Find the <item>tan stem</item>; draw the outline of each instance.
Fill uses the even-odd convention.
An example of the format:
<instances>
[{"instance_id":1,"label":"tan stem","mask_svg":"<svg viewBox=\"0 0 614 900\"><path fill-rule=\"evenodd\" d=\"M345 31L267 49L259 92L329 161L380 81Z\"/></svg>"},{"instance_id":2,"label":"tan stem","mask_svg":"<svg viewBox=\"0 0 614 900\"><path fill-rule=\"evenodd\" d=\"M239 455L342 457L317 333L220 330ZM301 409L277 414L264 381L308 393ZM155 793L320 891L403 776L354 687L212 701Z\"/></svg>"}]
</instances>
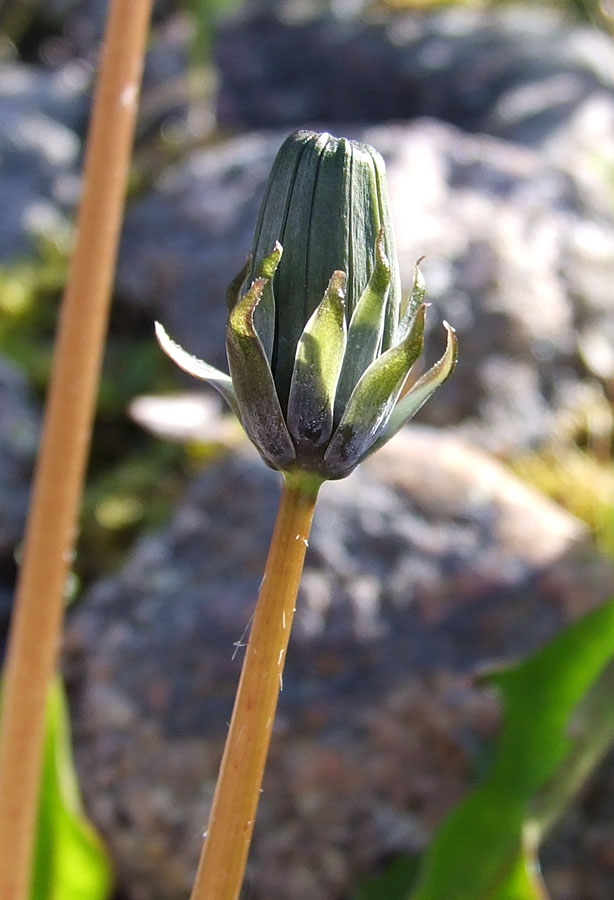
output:
<instances>
[{"instance_id":1,"label":"tan stem","mask_svg":"<svg viewBox=\"0 0 614 900\"><path fill-rule=\"evenodd\" d=\"M84 174L84 184L76 230L76 241L60 315L42 440L36 471L5 668L0 729L0 897L4 900L28 900L41 767L46 695L57 661L66 583L74 541L78 511L99 378L120 227L124 205L141 75L152 0L112 0L90 127Z\"/></svg>"},{"instance_id":2,"label":"tan stem","mask_svg":"<svg viewBox=\"0 0 614 900\"><path fill-rule=\"evenodd\" d=\"M201 857L192 894L192 900L236 900L241 889L278 697L287 648L316 498L316 494L285 484L283 490L247 648Z\"/></svg>"}]
</instances>

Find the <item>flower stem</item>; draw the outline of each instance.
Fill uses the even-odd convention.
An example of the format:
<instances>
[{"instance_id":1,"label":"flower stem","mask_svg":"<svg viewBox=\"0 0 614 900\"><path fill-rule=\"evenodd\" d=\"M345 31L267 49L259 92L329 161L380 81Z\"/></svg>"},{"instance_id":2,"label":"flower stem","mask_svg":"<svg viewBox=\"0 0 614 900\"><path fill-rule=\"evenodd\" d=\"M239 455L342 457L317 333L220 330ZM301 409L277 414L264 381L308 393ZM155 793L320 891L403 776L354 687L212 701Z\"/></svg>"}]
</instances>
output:
<instances>
[{"instance_id":1,"label":"flower stem","mask_svg":"<svg viewBox=\"0 0 614 900\"><path fill-rule=\"evenodd\" d=\"M304 485L285 479L277 517L252 625L209 821L191 900L237 900L241 888L267 755L296 601L318 489L306 490Z\"/></svg>"},{"instance_id":2,"label":"flower stem","mask_svg":"<svg viewBox=\"0 0 614 900\"><path fill-rule=\"evenodd\" d=\"M152 0L112 0L86 153L83 191L76 228L76 241L61 309L41 446L38 459L4 674L0 736L0 897L4 900L28 900L41 770L47 690L57 663L66 582L69 569L100 370L120 225L123 211L141 75Z\"/></svg>"}]
</instances>

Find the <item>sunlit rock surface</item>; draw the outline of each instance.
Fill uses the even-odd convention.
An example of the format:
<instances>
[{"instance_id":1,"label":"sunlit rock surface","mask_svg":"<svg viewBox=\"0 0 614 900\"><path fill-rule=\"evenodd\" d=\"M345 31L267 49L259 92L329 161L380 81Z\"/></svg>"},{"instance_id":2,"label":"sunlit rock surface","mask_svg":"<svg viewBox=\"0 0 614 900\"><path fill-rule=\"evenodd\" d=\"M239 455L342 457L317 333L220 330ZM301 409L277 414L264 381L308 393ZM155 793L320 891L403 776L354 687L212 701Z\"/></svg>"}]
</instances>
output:
<instances>
[{"instance_id":1,"label":"sunlit rock surface","mask_svg":"<svg viewBox=\"0 0 614 900\"><path fill-rule=\"evenodd\" d=\"M606 219L586 203L572 175L550 164L535 150L487 136L466 134L452 126L428 119L412 123L343 129L347 134L372 143L386 157L398 249L405 289L409 290L414 262L423 255L428 300L433 304L427 317L430 334L425 358L439 356L443 342L442 317L455 325L462 350L455 378L426 405L420 416L436 425L461 425L469 437L499 452L517 452L552 437L562 416L579 404L582 385L614 374L614 356L609 335L614 339L614 306L607 300L614 277L614 218ZM190 351L225 367L223 295L230 275L240 269L251 242L251 233L268 170L285 132L247 134L208 150L195 152L162 175L155 190L133 206L127 216L118 279L121 296L162 321L168 331Z\"/></svg>"}]
</instances>

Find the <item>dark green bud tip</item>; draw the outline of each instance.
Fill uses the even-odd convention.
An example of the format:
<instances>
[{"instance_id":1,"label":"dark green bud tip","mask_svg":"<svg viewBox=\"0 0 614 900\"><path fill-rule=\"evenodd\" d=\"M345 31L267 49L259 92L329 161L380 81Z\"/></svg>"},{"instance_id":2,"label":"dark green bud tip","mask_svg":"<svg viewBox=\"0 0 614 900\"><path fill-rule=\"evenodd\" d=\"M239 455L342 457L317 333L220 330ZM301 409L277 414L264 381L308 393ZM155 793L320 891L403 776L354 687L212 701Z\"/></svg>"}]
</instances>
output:
<instances>
[{"instance_id":1,"label":"dark green bud tip","mask_svg":"<svg viewBox=\"0 0 614 900\"><path fill-rule=\"evenodd\" d=\"M448 345L443 357L400 399L407 376L422 351L426 307L424 282L417 264L410 298L402 306L399 276L382 158L372 147L349 140L302 130L285 140L273 165L257 221L250 261L228 290L229 317L226 340L231 379L185 353L166 337L162 347L186 370L213 383L237 412L245 429L266 462L295 479L303 473L316 481L343 477L401 427L452 372L456 359L456 337L448 325Z\"/></svg>"}]
</instances>

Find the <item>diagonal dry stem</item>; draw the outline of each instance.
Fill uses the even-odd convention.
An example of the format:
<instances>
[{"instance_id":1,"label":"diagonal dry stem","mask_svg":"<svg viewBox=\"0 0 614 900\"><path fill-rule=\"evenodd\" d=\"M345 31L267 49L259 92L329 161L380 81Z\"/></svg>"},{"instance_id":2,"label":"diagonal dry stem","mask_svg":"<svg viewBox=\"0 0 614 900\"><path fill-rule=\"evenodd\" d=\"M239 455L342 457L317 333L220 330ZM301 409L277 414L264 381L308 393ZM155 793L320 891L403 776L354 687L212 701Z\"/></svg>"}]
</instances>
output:
<instances>
[{"instance_id":1,"label":"diagonal dry stem","mask_svg":"<svg viewBox=\"0 0 614 900\"><path fill-rule=\"evenodd\" d=\"M192 894L192 900L237 900L240 891L249 848L278 697L287 648L317 493L285 482L242 670L241 676L200 862Z\"/></svg>"},{"instance_id":2,"label":"diagonal dry stem","mask_svg":"<svg viewBox=\"0 0 614 900\"><path fill-rule=\"evenodd\" d=\"M0 899L28 900L38 799L47 690L56 666L64 602L64 590L70 563L99 376L118 241L125 196L144 53L152 0L112 0L88 141L83 192L77 223L77 236L60 317L43 434L36 473L4 675L0 737Z\"/></svg>"}]
</instances>

